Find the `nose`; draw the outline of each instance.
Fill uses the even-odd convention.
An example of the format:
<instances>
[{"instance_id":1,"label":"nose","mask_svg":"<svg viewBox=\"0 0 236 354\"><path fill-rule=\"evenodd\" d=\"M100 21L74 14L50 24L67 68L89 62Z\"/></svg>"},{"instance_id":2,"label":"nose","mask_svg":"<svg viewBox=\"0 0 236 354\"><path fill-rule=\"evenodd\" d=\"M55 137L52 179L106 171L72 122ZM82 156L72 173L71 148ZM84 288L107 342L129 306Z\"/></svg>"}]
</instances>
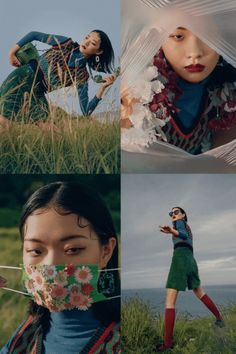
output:
<instances>
[{"instance_id":1,"label":"nose","mask_svg":"<svg viewBox=\"0 0 236 354\"><path fill-rule=\"evenodd\" d=\"M63 260L60 254L55 250L51 250L53 251L48 252L46 256L45 256L43 260L43 264L48 265L56 265L63 264Z\"/></svg>"},{"instance_id":2,"label":"nose","mask_svg":"<svg viewBox=\"0 0 236 354\"><path fill-rule=\"evenodd\" d=\"M203 42L197 37L196 36L192 36L188 41L186 51L186 55L188 59L192 59L194 63L194 61L202 57L204 54Z\"/></svg>"}]
</instances>

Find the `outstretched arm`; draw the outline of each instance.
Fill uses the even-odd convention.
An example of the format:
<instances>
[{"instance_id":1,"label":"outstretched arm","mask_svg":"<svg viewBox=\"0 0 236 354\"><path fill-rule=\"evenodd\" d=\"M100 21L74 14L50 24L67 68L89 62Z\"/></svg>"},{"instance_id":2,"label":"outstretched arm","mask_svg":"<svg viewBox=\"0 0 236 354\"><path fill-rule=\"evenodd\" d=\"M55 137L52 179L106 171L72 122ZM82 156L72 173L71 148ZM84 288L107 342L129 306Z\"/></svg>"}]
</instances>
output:
<instances>
[{"instance_id":1,"label":"outstretched arm","mask_svg":"<svg viewBox=\"0 0 236 354\"><path fill-rule=\"evenodd\" d=\"M177 237L179 234L179 232L174 228L167 225L160 225L159 227L161 232L165 233L166 234L170 234Z\"/></svg>"},{"instance_id":2,"label":"outstretched arm","mask_svg":"<svg viewBox=\"0 0 236 354\"><path fill-rule=\"evenodd\" d=\"M77 87L79 98L79 102L81 110L83 115L86 116L90 115L94 111L101 99L102 98L99 98L95 95L91 101L89 101L88 92L88 83L83 84L85 85L81 85Z\"/></svg>"},{"instance_id":3,"label":"outstretched arm","mask_svg":"<svg viewBox=\"0 0 236 354\"><path fill-rule=\"evenodd\" d=\"M33 31L31 32L30 32L20 40L16 43L20 46L19 47L25 46L24 45L33 41L39 41L53 46L54 45L61 44L65 42L71 38L59 35L42 33L42 32Z\"/></svg>"},{"instance_id":4,"label":"outstretched arm","mask_svg":"<svg viewBox=\"0 0 236 354\"><path fill-rule=\"evenodd\" d=\"M115 82L116 76L114 75L110 75L104 79L105 82L101 84L101 85L98 91L91 101L89 101L88 92L88 85L87 81L84 85L79 85L77 88L78 92L80 105L82 113L82 114L86 116L92 114L93 110L94 111L98 104L101 100L106 88L113 84L114 80Z\"/></svg>"},{"instance_id":5,"label":"outstretched arm","mask_svg":"<svg viewBox=\"0 0 236 354\"><path fill-rule=\"evenodd\" d=\"M19 41L17 43L14 47L12 47L9 54L9 58L10 64L16 67L18 67L21 65L20 61L16 58L16 53L22 46L35 40L45 43L49 45L56 45L61 44L65 42L71 38L68 37L51 34L47 34L40 32L33 31L31 32L30 32Z\"/></svg>"}]
</instances>

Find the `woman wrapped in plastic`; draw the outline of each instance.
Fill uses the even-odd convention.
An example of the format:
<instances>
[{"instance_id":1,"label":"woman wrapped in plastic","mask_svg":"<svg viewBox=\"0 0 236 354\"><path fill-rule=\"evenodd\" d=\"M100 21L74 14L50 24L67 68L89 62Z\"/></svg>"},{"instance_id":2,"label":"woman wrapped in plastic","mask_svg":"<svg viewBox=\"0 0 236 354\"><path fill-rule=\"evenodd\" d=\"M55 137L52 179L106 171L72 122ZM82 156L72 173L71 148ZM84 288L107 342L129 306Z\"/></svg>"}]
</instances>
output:
<instances>
[{"instance_id":1,"label":"woman wrapped in plastic","mask_svg":"<svg viewBox=\"0 0 236 354\"><path fill-rule=\"evenodd\" d=\"M232 30L233 21L232 17L236 10L231 0L214 8L191 0L187 5L179 1L157 1L139 1L133 0L130 8L136 4L138 13L144 14L139 25L128 25L124 19L126 35L123 35L123 49L122 68L123 72L122 91L123 98L122 141L125 149L132 150L149 147L157 144L161 147L167 143L170 152L178 150L182 156L198 155L217 147L233 141L236 135L236 87L235 50L233 45ZM142 31L137 32L138 26Z\"/></svg>"}]
</instances>

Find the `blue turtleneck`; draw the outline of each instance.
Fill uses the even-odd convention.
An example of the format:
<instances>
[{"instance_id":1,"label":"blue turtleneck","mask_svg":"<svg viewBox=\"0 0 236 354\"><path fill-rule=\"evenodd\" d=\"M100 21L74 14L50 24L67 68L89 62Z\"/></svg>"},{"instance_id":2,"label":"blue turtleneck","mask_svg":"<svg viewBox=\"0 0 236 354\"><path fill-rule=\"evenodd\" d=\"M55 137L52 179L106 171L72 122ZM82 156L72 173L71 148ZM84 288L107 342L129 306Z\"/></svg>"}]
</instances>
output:
<instances>
[{"instance_id":1,"label":"blue turtleneck","mask_svg":"<svg viewBox=\"0 0 236 354\"><path fill-rule=\"evenodd\" d=\"M99 321L94 318L93 313L91 309L84 311L74 309L72 310L66 310L61 312L51 313L50 326L49 330L47 333L43 342L43 354L78 354L82 350L101 324Z\"/></svg>"},{"instance_id":2,"label":"blue turtleneck","mask_svg":"<svg viewBox=\"0 0 236 354\"><path fill-rule=\"evenodd\" d=\"M207 84L209 80L209 76L202 81L198 83L190 83L180 78L178 82L179 88L183 91L183 95L177 100L175 104L181 111L177 113L177 117L181 124L183 128L187 130L194 126L196 122L200 116L202 112L206 90Z\"/></svg>"},{"instance_id":3,"label":"blue turtleneck","mask_svg":"<svg viewBox=\"0 0 236 354\"><path fill-rule=\"evenodd\" d=\"M82 311L75 309L71 310L66 310L61 312L51 313L50 324L49 330L45 335L43 342L42 354L78 354L86 345L97 330L102 325L99 321L94 318L93 314L92 309L86 311ZM24 322L16 329L11 338L0 350L0 354L9 354L9 349L16 334L18 333Z\"/></svg>"}]
</instances>

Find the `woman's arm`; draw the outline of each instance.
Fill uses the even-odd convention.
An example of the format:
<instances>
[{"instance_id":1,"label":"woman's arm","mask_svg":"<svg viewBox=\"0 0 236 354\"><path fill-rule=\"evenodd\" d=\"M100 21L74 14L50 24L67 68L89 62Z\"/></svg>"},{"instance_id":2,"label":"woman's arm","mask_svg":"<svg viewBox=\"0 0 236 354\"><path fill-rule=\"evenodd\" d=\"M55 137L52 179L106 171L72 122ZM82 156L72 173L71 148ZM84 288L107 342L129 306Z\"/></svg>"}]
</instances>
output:
<instances>
[{"instance_id":1,"label":"woman's arm","mask_svg":"<svg viewBox=\"0 0 236 354\"><path fill-rule=\"evenodd\" d=\"M77 87L79 98L80 107L83 115L86 116L90 115L94 111L98 104L101 100L106 88L113 84L116 78L115 75L110 75L112 76L109 76L104 79L105 81L100 87L98 91L91 101L89 101L88 92L88 85L87 81L84 85L80 85Z\"/></svg>"},{"instance_id":2,"label":"woman's arm","mask_svg":"<svg viewBox=\"0 0 236 354\"><path fill-rule=\"evenodd\" d=\"M61 44L65 42L71 38L68 37L51 34L47 34L40 32L32 31L25 36L19 41L18 41L16 45L10 49L9 56L9 60L11 65L12 65L16 67L22 66L21 65L20 61L16 58L16 53L22 46L35 40L45 43L49 45L56 45Z\"/></svg>"},{"instance_id":3,"label":"woman's arm","mask_svg":"<svg viewBox=\"0 0 236 354\"><path fill-rule=\"evenodd\" d=\"M175 228L171 227L167 225L164 225L160 226L160 231L167 234L171 234L175 237L179 237L182 239L186 240L188 238L188 234L189 235L185 225L185 222L181 220L177 220L175 224Z\"/></svg>"},{"instance_id":4,"label":"woman's arm","mask_svg":"<svg viewBox=\"0 0 236 354\"><path fill-rule=\"evenodd\" d=\"M13 334L11 338L9 340L0 350L0 354L8 354L12 343L17 333L18 333L25 322L25 320L16 330Z\"/></svg>"},{"instance_id":5,"label":"woman's arm","mask_svg":"<svg viewBox=\"0 0 236 354\"><path fill-rule=\"evenodd\" d=\"M21 47L30 42L34 41L39 41L45 43L49 45L56 45L61 44L65 42L71 38L59 35L42 33L42 32L33 31L31 32L30 32L20 40L17 43L18 46Z\"/></svg>"},{"instance_id":6,"label":"woman's arm","mask_svg":"<svg viewBox=\"0 0 236 354\"><path fill-rule=\"evenodd\" d=\"M79 102L82 113L84 116L88 116L89 115L94 111L101 99L100 99L95 95L91 101L89 101L88 92L88 83L83 84L85 85L80 85L77 87L79 98Z\"/></svg>"},{"instance_id":7,"label":"woman's arm","mask_svg":"<svg viewBox=\"0 0 236 354\"><path fill-rule=\"evenodd\" d=\"M189 236L188 231L187 231L185 222L181 220L177 220L175 224L176 224L176 229L178 233L178 235L177 236L184 240L186 240L188 237Z\"/></svg>"},{"instance_id":8,"label":"woman's arm","mask_svg":"<svg viewBox=\"0 0 236 354\"><path fill-rule=\"evenodd\" d=\"M179 234L179 232L174 228L167 225L161 225L163 226L159 226L161 232L165 233L166 234L171 234L177 237Z\"/></svg>"}]
</instances>

